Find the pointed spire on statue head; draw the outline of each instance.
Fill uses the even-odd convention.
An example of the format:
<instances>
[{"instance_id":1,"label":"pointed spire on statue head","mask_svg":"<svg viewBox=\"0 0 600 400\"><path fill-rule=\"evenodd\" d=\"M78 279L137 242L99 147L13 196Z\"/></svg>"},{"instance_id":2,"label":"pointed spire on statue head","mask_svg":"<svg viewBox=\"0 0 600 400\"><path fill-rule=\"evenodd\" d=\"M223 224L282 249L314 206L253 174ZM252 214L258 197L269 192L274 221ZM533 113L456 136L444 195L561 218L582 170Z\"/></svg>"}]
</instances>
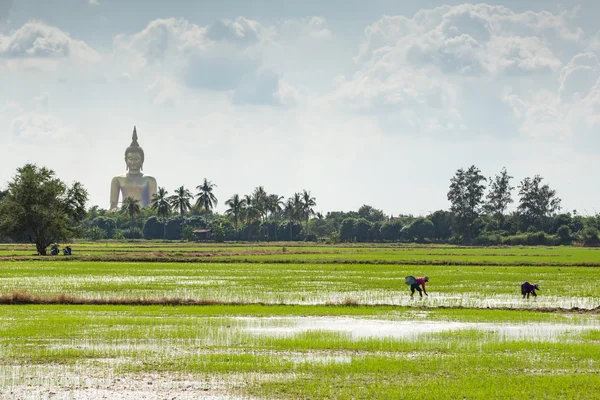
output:
<instances>
[{"instance_id":1,"label":"pointed spire on statue head","mask_svg":"<svg viewBox=\"0 0 600 400\"><path fill-rule=\"evenodd\" d=\"M137 133L136 126L134 126L132 137L132 142L130 146L131 147L139 147L138 138Z\"/></svg>"},{"instance_id":2,"label":"pointed spire on statue head","mask_svg":"<svg viewBox=\"0 0 600 400\"><path fill-rule=\"evenodd\" d=\"M132 141L130 145L126 150L125 153L125 157L127 157L127 153L132 152L136 152L140 154L142 158L142 163L144 159L144 154L143 149L139 146L136 126L134 126L132 137Z\"/></svg>"}]
</instances>

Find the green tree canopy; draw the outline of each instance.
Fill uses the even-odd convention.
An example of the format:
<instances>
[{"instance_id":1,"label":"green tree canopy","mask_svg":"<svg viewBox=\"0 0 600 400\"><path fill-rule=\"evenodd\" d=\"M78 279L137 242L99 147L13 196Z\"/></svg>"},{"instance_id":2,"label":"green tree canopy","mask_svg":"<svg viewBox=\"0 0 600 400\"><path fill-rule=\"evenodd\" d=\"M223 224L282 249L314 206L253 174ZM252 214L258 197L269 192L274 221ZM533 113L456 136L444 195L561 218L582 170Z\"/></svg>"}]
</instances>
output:
<instances>
[{"instance_id":1,"label":"green tree canopy","mask_svg":"<svg viewBox=\"0 0 600 400\"><path fill-rule=\"evenodd\" d=\"M158 193L154 194L151 202L151 208L156 212L158 217L162 220L163 224L163 240L166 240L166 226L167 220L170 215L171 211L171 205L168 194L167 190L163 187L158 187Z\"/></svg>"},{"instance_id":2,"label":"green tree canopy","mask_svg":"<svg viewBox=\"0 0 600 400\"><path fill-rule=\"evenodd\" d=\"M69 186L56 177L54 171L34 164L27 164L17 169L17 173L8 185L8 192L0 202L0 232L16 241L29 240L35 243L38 254L45 255L46 249L50 244L65 240L76 233L74 228L75 224L83 219L86 214L85 206L88 196L87 192L80 183L76 182Z\"/></svg>"},{"instance_id":3,"label":"green tree canopy","mask_svg":"<svg viewBox=\"0 0 600 400\"><path fill-rule=\"evenodd\" d=\"M473 224L480 213L482 204L485 185L481 183L487 180L473 164L468 170L458 169L451 181L450 189L447 195L448 200L451 202L451 210L457 219L459 231L467 236L469 242L471 241Z\"/></svg>"},{"instance_id":4,"label":"green tree canopy","mask_svg":"<svg viewBox=\"0 0 600 400\"><path fill-rule=\"evenodd\" d=\"M370 222L382 222L386 220L386 217L383 211L375 208L369 205L362 205L358 210L359 217L364 218Z\"/></svg>"},{"instance_id":5,"label":"green tree canopy","mask_svg":"<svg viewBox=\"0 0 600 400\"><path fill-rule=\"evenodd\" d=\"M489 191L486 197L487 201L484 206L484 210L499 221L502 221L508 205L513 202L511 195L511 191L515 188L510 185L510 181L513 177L508 175L506 168L502 168L500 174L495 176L494 179L490 178L490 184Z\"/></svg>"},{"instance_id":6,"label":"green tree canopy","mask_svg":"<svg viewBox=\"0 0 600 400\"><path fill-rule=\"evenodd\" d=\"M520 182L519 189L520 202L518 208L518 212L527 222L532 224L539 229L543 229L546 218L560 210L561 199L556 196L556 191L551 189L547 184L541 185L543 178L539 175L535 175L533 179L528 177L525 178Z\"/></svg>"},{"instance_id":7,"label":"green tree canopy","mask_svg":"<svg viewBox=\"0 0 600 400\"><path fill-rule=\"evenodd\" d=\"M214 194L213 189L218 186L205 178L204 179L203 184L196 187L199 192L196 195L197 200L195 206L195 208L199 210L203 209L205 211L205 215L208 216L208 214L213 208L217 206L218 200Z\"/></svg>"},{"instance_id":8,"label":"green tree canopy","mask_svg":"<svg viewBox=\"0 0 600 400\"><path fill-rule=\"evenodd\" d=\"M240 218L246 206L246 200L242 198L237 194L234 194L231 198L225 201L225 205L229 207L225 212L225 214L233 219L234 226L236 231L238 230L238 226Z\"/></svg>"}]
</instances>

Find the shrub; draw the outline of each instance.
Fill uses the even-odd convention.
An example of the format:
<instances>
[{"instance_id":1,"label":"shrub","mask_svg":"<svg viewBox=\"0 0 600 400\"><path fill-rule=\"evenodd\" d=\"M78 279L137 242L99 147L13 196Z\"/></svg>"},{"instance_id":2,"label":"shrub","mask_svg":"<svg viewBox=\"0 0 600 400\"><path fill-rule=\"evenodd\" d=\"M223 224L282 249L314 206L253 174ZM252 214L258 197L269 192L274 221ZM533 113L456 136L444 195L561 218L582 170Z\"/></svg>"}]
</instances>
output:
<instances>
[{"instance_id":1,"label":"shrub","mask_svg":"<svg viewBox=\"0 0 600 400\"><path fill-rule=\"evenodd\" d=\"M107 237L107 233L102 229L97 226L93 226L87 230L85 234L85 238L92 241L96 241L104 239Z\"/></svg>"},{"instance_id":2,"label":"shrub","mask_svg":"<svg viewBox=\"0 0 600 400\"><path fill-rule=\"evenodd\" d=\"M125 238L130 239L139 239L143 238L143 233L141 229L136 227L133 227L123 231L123 234Z\"/></svg>"},{"instance_id":3,"label":"shrub","mask_svg":"<svg viewBox=\"0 0 600 400\"><path fill-rule=\"evenodd\" d=\"M600 245L599 233L597 229L592 227L587 227L589 228L584 228L579 235L580 238L583 242L585 246L596 246Z\"/></svg>"},{"instance_id":4,"label":"shrub","mask_svg":"<svg viewBox=\"0 0 600 400\"><path fill-rule=\"evenodd\" d=\"M566 225L562 225L556 230L558 240L560 244L570 244L572 241L571 231L569 227Z\"/></svg>"}]
</instances>

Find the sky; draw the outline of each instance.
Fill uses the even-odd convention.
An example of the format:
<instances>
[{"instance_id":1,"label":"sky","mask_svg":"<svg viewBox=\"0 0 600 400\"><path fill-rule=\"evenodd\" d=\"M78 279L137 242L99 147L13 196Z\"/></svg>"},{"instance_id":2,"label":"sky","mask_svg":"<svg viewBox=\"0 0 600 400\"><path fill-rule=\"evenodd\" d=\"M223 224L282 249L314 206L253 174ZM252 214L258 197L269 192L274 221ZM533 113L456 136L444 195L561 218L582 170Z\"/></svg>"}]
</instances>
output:
<instances>
[{"instance_id":1,"label":"sky","mask_svg":"<svg viewBox=\"0 0 600 400\"><path fill-rule=\"evenodd\" d=\"M600 213L600 187L596 182L600 167L600 29L597 24L600 1L513 0L478 3L452 1L346 0L228 0L214 1L160 0L0 0L0 188L6 187L19 167L29 162L53 169L61 180L82 182L89 193L89 204L108 209L111 178L125 172L124 151L130 144L134 124L145 155L144 171L171 193L182 184L194 193L205 177L215 185L219 213L233 194L250 194L257 185L286 198L307 189L316 199L315 211L351 211L366 203L389 214L424 215L450 206L447 196L451 179L457 169L476 165L485 177L493 177L506 167L515 188L523 178L540 174L562 200L563 210L586 215Z\"/></svg>"}]
</instances>

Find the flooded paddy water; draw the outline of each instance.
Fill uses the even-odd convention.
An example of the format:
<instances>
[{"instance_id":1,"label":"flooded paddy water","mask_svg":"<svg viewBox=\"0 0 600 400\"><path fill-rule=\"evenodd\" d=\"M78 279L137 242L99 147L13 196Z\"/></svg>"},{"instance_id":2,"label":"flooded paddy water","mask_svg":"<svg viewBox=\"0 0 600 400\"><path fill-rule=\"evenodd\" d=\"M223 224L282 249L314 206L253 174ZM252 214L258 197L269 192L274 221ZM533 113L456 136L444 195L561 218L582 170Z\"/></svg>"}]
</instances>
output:
<instances>
[{"instance_id":1,"label":"flooded paddy water","mask_svg":"<svg viewBox=\"0 0 600 400\"><path fill-rule=\"evenodd\" d=\"M319 331L338 332L346 335L352 339L371 338L392 338L417 340L426 335L451 331L456 332L471 330L494 333L501 339L506 340L549 341L563 340L570 335L592 330L600 330L600 320L594 320L570 324L534 323L491 323L417 320L405 321L395 321L371 319L324 317L300 317L298 318L275 318L243 319L247 324L246 331L260 335L267 335L290 336L304 332L313 331Z\"/></svg>"},{"instance_id":2,"label":"flooded paddy water","mask_svg":"<svg viewBox=\"0 0 600 400\"><path fill-rule=\"evenodd\" d=\"M144 399L401 398L409 392L413 398L468 399L515 398L530 384L544 389L546 398L570 398L569 388L578 387L582 398L593 398L600 390L600 356L596 350L600 341L600 287L595 250L563 248L540 249L402 248L352 248L323 246L306 252L290 251L281 256L276 248L270 250L282 263L268 262L269 254L248 254L248 261L224 262L102 262L74 258L70 261L0 261L0 295L20 290L43 298L63 294L84 299L125 299L116 305L24 304L0 305L0 399ZM130 299L172 299L209 300L230 304L197 306L126 305ZM411 298L403 277L429 274L428 296ZM540 284L541 290L536 298L522 299L518 285L526 279ZM557 264L575 262L589 263L585 266ZM427 262L448 260L450 266ZM499 265L477 265L478 260ZM336 263L322 262L327 258L335 258ZM533 265L544 261L553 265ZM403 259L414 263L400 264Z\"/></svg>"}]
</instances>

